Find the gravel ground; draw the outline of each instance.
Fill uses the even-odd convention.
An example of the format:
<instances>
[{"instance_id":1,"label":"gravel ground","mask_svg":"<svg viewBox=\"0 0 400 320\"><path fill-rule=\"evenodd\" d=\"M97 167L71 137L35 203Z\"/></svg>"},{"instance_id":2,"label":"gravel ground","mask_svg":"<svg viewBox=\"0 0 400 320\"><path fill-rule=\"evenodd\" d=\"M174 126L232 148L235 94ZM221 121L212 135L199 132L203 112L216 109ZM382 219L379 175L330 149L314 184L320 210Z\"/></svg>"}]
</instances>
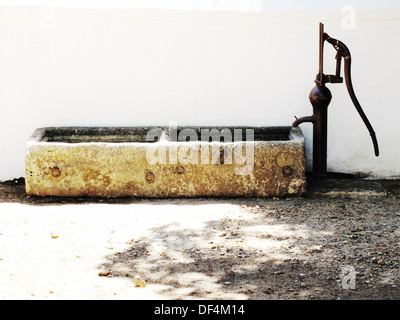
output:
<instances>
[{"instance_id":1,"label":"gravel ground","mask_svg":"<svg viewBox=\"0 0 400 320\"><path fill-rule=\"evenodd\" d=\"M118 199L30 197L25 194L23 179L0 183L0 299L263 299L330 299L400 299L399 269L400 265L400 181L381 181L389 193L384 197L361 197L345 198L309 197L258 199ZM140 287L140 278L147 283L145 287Z\"/></svg>"}]
</instances>

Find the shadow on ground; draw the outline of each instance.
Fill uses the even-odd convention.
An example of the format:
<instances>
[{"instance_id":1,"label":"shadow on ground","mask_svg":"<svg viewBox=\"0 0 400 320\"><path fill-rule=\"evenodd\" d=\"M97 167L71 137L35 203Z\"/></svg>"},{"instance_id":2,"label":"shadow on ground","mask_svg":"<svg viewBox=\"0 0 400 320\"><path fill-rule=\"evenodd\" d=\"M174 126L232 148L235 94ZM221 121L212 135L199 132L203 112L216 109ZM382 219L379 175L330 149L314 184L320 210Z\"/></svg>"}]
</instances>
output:
<instances>
[{"instance_id":1,"label":"shadow on ground","mask_svg":"<svg viewBox=\"0 0 400 320\"><path fill-rule=\"evenodd\" d=\"M372 204L360 200L342 199L338 202L297 199L275 201L267 200L225 200L236 209L223 219L209 221L197 229L183 228L177 223L151 229L146 236L135 240L127 250L108 256L107 262L100 267L107 270L112 277L124 277L133 280L137 274L150 284L162 285L161 291L173 299L236 299L400 299L398 287L399 256L394 243L399 241L399 233L391 228L398 226L396 217L385 211L385 205L378 205L379 199L372 205L375 211L366 213ZM373 214L379 215L385 224L373 221ZM392 209L399 211L399 204L392 203ZM183 205L187 202L176 202L175 205ZM196 202L192 205L200 205L204 202ZM355 287L351 289L352 280Z\"/></svg>"},{"instance_id":2,"label":"shadow on ground","mask_svg":"<svg viewBox=\"0 0 400 320\"><path fill-rule=\"evenodd\" d=\"M23 178L0 183L0 202L10 202L41 206L45 205L82 204L94 203L134 205L143 203L158 206L162 210L167 207L171 210L179 210L182 218L190 218L194 208L215 211L215 217L189 227L178 219L170 223L156 223L146 231L146 236L126 240L129 244L126 249L105 257L105 262L98 270L110 278L125 278L133 283L137 274L171 299L377 299L400 299L399 274L400 256L398 250L400 242L400 184L396 181L383 182L389 193L384 197L329 198L312 197L257 199L148 199L122 198L114 199L84 198L30 197L25 194ZM349 279L354 280L355 289L342 287L353 282L343 282ZM349 268L350 273L343 273L344 267Z\"/></svg>"}]
</instances>

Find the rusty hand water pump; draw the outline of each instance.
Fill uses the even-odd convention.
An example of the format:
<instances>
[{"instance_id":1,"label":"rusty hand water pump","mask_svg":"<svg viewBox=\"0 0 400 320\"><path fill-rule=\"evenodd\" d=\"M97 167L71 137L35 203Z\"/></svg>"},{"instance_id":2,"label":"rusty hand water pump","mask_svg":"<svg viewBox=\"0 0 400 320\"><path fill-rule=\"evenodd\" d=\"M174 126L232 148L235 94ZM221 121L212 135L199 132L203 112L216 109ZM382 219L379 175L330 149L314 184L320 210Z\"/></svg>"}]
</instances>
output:
<instances>
[{"instance_id":1,"label":"rusty hand water pump","mask_svg":"<svg viewBox=\"0 0 400 320\"><path fill-rule=\"evenodd\" d=\"M358 100L354 91L351 79L351 57L350 52L346 45L340 41L330 37L327 33L324 33L324 26L321 22L319 28L319 72L316 77L315 81L316 85L311 91L309 97L311 103L313 107L313 115L296 119L292 125L296 128L300 123L309 122L313 123L313 175L317 178L327 178L327 109L332 97L330 90L325 85L325 83L342 83L344 79L340 76L341 66L341 59L344 58L344 72L345 80L348 92L355 107L365 124L371 136L376 157L379 155L379 151L378 144L375 133ZM336 57L336 75L325 75L323 72L323 53L325 40L333 46L337 52Z\"/></svg>"}]
</instances>

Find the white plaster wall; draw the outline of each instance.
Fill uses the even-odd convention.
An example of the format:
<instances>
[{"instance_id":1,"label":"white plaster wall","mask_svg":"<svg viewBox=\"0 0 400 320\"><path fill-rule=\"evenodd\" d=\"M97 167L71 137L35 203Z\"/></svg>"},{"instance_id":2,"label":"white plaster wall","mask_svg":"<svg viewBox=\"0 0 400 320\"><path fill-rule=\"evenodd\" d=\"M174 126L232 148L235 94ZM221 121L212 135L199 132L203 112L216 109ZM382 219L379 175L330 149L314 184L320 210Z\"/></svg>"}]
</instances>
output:
<instances>
[{"instance_id":1,"label":"white plaster wall","mask_svg":"<svg viewBox=\"0 0 400 320\"><path fill-rule=\"evenodd\" d=\"M24 1L0 2L0 181L24 175L24 144L35 128L47 126L113 126L168 125L169 121L177 121L179 125L290 125L296 116L311 115L312 109L308 99L318 68L318 22L324 22L326 32L347 44L353 56L353 83L358 97L377 134L382 154L376 159L368 132L352 104L344 84L328 85L333 95L329 110L328 170L348 173L363 172L375 178L400 178L400 145L399 141L400 91L397 78L400 73L400 10L390 1L348 1L334 5L320 5L321 1L309 1L305 6L291 0L284 5L260 0L247 2L211 1L174 2L176 7L166 8L165 2L152 1L153 9L139 8L144 3L136 0L137 6L129 6L123 1L116 1L114 8L107 8L107 1L99 8L86 1L76 2L75 7L46 6L46 1L37 1L38 6L28 7ZM325 73L334 73L335 51L328 43L325 47ZM301 124L307 143L308 159L311 159L312 128L310 124ZM344 4L354 2L355 21L348 20L349 11L342 12Z\"/></svg>"}]
</instances>

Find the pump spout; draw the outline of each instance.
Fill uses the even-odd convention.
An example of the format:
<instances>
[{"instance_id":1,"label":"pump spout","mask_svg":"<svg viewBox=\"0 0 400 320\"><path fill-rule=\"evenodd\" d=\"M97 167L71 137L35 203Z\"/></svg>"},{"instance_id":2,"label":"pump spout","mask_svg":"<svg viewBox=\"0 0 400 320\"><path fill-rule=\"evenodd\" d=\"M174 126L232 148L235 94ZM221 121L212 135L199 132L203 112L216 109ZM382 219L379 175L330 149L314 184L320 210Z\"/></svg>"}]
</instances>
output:
<instances>
[{"instance_id":1,"label":"pump spout","mask_svg":"<svg viewBox=\"0 0 400 320\"><path fill-rule=\"evenodd\" d=\"M300 118L296 118L296 119L292 124L293 127L297 127L298 125L302 123L307 122L315 123L316 119L316 116L314 115L310 116L305 116Z\"/></svg>"}]
</instances>

